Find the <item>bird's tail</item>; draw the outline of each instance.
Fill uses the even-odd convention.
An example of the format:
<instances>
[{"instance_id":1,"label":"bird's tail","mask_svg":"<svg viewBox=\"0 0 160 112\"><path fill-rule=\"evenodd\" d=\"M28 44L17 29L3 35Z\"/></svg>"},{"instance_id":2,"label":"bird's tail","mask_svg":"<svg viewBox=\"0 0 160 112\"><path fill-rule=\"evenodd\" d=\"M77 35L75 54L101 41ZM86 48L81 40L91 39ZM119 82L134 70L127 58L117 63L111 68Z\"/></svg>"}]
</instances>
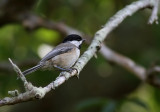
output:
<instances>
[{"instance_id":1,"label":"bird's tail","mask_svg":"<svg viewBox=\"0 0 160 112\"><path fill-rule=\"evenodd\" d=\"M27 75L33 72L34 72L39 69L43 66L43 64L39 64L31 68L24 71L23 74L23 75Z\"/></svg>"}]
</instances>

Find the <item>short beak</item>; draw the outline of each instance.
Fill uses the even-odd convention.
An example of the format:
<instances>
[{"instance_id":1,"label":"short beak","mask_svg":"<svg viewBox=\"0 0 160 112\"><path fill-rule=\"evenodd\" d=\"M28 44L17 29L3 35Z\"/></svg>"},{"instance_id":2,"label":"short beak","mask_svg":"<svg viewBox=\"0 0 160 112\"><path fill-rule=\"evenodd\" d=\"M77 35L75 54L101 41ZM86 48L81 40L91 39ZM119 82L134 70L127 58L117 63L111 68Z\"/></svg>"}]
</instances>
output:
<instances>
[{"instance_id":1,"label":"short beak","mask_svg":"<svg viewBox=\"0 0 160 112\"><path fill-rule=\"evenodd\" d=\"M82 39L82 43L83 42L87 39Z\"/></svg>"}]
</instances>

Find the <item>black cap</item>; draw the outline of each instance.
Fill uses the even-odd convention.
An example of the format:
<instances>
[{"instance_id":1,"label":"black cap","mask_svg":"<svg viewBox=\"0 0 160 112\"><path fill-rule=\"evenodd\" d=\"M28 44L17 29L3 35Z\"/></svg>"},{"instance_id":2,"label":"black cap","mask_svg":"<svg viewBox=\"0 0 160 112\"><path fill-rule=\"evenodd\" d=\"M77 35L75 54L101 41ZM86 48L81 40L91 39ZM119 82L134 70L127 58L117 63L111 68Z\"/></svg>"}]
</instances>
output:
<instances>
[{"instance_id":1,"label":"black cap","mask_svg":"<svg viewBox=\"0 0 160 112\"><path fill-rule=\"evenodd\" d=\"M75 41L73 40L77 41L81 41L82 39L82 37L76 34L72 34L68 35L68 36L64 38L63 43L67 42L68 41Z\"/></svg>"}]
</instances>

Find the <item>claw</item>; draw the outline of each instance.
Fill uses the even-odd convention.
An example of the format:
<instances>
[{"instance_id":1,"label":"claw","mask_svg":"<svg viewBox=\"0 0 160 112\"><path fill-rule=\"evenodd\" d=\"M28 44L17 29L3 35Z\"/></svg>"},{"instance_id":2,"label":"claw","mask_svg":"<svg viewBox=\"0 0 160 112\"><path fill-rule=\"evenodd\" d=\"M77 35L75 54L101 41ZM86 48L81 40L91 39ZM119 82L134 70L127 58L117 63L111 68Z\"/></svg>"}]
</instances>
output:
<instances>
[{"instance_id":1,"label":"claw","mask_svg":"<svg viewBox=\"0 0 160 112\"><path fill-rule=\"evenodd\" d=\"M79 74L77 69L75 68L71 68L72 70L76 70L77 74L76 72L76 75L79 80Z\"/></svg>"}]
</instances>

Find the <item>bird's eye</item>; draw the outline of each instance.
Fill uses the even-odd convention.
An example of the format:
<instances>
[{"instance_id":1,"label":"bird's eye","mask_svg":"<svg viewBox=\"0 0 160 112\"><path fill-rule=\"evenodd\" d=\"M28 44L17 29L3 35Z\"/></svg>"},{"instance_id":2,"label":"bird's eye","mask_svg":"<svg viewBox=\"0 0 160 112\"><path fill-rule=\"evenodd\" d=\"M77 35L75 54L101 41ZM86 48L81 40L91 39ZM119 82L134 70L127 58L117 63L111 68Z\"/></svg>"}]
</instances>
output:
<instances>
[{"instance_id":1,"label":"bird's eye","mask_svg":"<svg viewBox=\"0 0 160 112\"><path fill-rule=\"evenodd\" d=\"M80 37L79 39L78 37L77 41L81 41Z\"/></svg>"}]
</instances>

